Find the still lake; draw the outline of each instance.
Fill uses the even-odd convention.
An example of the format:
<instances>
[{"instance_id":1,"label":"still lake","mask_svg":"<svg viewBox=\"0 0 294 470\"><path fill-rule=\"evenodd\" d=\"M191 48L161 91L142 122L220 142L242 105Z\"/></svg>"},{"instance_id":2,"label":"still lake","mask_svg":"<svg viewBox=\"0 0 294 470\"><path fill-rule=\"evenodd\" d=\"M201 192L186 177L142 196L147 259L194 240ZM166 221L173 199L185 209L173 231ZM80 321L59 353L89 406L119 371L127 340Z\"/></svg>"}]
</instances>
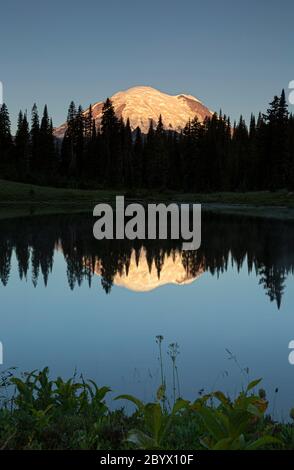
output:
<instances>
[{"instance_id":1,"label":"still lake","mask_svg":"<svg viewBox=\"0 0 294 470\"><path fill-rule=\"evenodd\" d=\"M294 366L289 363L289 342L294 339L294 221L283 221L239 216L204 213L202 221L202 243L198 252L181 252L180 244L173 241L132 242L118 241L97 241L92 236L93 219L91 215L56 215L0 220L0 340L3 346L3 363L0 367L0 373L13 365L20 372L49 366L52 376L60 375L68 377L76 372L112 388L114 394L131 393L145 400L153 400L160 381L159 355L155 337L161 334L164 338L162 345L165 372L170 396L172 392L171 380L172 364L167 351L170 343L178 343L180 353L177 358L181 396L190 399L196 398L199 392L220 389L234 396L251 379L263 377L262 387L266 389L270 405L269 410L278 418L287 419L289 409L294 406Z\"/></svg>"}]
</instances>

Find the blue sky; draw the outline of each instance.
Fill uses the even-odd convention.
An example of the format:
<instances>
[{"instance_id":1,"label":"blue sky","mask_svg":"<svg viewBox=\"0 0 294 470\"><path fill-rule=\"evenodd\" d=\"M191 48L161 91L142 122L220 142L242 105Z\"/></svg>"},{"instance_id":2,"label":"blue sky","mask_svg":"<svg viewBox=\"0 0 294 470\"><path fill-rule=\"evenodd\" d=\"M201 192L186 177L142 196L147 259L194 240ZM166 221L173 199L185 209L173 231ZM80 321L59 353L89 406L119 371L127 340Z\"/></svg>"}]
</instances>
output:
<instances>
[{"instance_id":1,"label":"blue sky","mask_svg":"<svg viewBox=\"0 0 294 470\"><path fill-rule=\"evenodd\" d=\"M242 113L247 119L250 112L264 110L274 94L280 93L294 77L294 30L293 26L294 2L290 0L209 1L197 0L168 1L108 0L60 1L52 0L48 2L11 0L1 4L0 19L0 79L4 84L4 98L8 105L13 123L20 108L30 110L35 100L40 110L47 103L56 126L64 121L70 99L86 107L89 103L103 99L117 91L136 85L149 85L171 94L186 93L193 94L203 101L208 107L217 111L221 108L235 120Z\"/></svg>"}]
</instances>

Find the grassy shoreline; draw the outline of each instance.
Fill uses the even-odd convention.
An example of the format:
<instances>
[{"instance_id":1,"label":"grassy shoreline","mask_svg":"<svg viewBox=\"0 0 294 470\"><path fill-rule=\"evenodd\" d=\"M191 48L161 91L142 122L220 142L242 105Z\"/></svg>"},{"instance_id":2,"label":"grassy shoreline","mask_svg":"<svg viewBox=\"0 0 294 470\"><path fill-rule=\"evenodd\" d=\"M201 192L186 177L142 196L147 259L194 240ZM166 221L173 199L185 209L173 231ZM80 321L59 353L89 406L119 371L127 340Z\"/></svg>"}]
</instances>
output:
<instances>
[{"instance_id":1,"label":"grassy shoreline","mask_svg":"<svg viewBox=\"0 0 294 470\"><path fill-rule=\"evenodd\" d=\"M0 180L0 218L7 217L33 215L50 213L91 212L94 206L100 202L115 202L115 195L125 195L126 200L144 203L153 202L191 202L203 204L204 209L218 212L235 213L253 216L294 219L294 194L286 191L270 192L265 191L261 192L233 193L228 192L204 194L175 192L171 191L157 192L152 192L145 190L124 190L106 190L102 189L94 190L68 189L40 186L22 183Z\"/></svg>"}]
</instances>

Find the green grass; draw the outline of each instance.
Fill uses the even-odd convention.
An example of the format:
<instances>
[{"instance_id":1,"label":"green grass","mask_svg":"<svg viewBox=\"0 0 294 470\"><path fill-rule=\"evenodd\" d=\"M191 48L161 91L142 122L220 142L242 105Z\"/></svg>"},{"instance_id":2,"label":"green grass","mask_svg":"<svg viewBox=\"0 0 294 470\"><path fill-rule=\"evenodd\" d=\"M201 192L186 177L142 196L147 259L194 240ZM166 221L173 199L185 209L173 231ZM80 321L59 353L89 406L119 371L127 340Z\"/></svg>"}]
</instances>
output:
<instances>
[{"instance_id":1,"label":"green grass","mask_svg":"<svg viewBox=\"0 0 294 470\"><path fill-rule=\"evenodd\" d=\"M100 202L105 201L113 202L118 191L68 189L48 187L8 181L0 180L0 219L13 217L50 214L92 211L94 206Z\"/></svg>"},{"instance_id":2,"label":"green grass","mask_svg":"<svg viewBox=\"0 0 294 470\"><path fill-rule=\"evenodd\" d=\"M290 193L287 191L279 191L275 192L263 191L257 192L251 192L237 193L229 192L205 194L200 194L188 195L180 194L178 199L183 199L191 197L201 203L210 203L233 204L237 204L255 206L264 206L285 207L289 207L294 208L294 193Z\"/></svg>"},{"instance_id":3,"label":"green grass","mask_svg":"<svg viewBox=\"0 0 294 470\"><path fill-rule=\"evenodd\" d=\"M207 204L211 210L240 211L254 215L255 208L257 215L263 215L260 210L272 208L276 209L281 208L290 210L294 208L294 194L286 191L268 192L269 191L257 192L235 193L230 192L205 194L174 192L169 190L159 192L146 190L106 190L102 189L94 190L68 189L47 187L15 182L0 180L0 217L50 213L92 211L94 205L102 201L113 202L116 195L124 194L128 200L135 200L139 202L172 202L190 202Z\"/></svg>"},{"instance_id":4,"label":"green grass","mask_svg":"<svg viewBox=\"0 0 294 470\"><path fill-rule=\"evenodd\" d=\"M117 191L93 190L65 189L33 185L2 180L0 180L0 201L7 203L27 203L50 204L54 203L65 204L79 203L82 204L92 203L101 200L107 200L113 198Z\"/></svg>"},{"instance_id":5,"label":"green grass","mask_svg":"<svg viewBox=\"0 0 294 470\"><path fill-rule=\"evenodd\" d=\"M96 190L66 189L40 186L22 183L18 183L4 180L0 180L0 201L7 203L47 203L64 203L68 204L75 203L85 204L103 200L112 200L118 194L126 194L130 199L159 200L198 201L204 203L242 204L251 205L264 205L294 207L294 193L285 190L274 192L265 191L255 192L236 193L230 192L204 194L192 193L185 193L170 191L160 191L160 192L145 190L106 190L102 189Z\"/></svg>"},{"instance_id":6,"label":"green grass","mask_svg":"<svg viewBox=\"0 0 294 470\"><path fill-rule=\"evenodd\" d=\"M99 387L92 381L86 380L81 376L65 380L60 377L54 380L50 379L48 367L41 371L34 371L16 378L10 370L0 376L0 392L7 391L11 387L15 388L14 394L8 398L2 398L0 405L0 449L14 450L23 449L51 450L58 449L90 449L95 450L134 449L191 450L196 449L240 450L263 449L294 449L294 425L287 423L277 423L267 414L268 402L264 390L257 390L260 380L252 381L234 400L219 391L198 397L193 401L188 401L178 397L172 405L166 406L162 401L162 391L160 386L155 402L145 404L131 395L123 395L115 398L121 405L120 409L114 410L108 406L105 399L111 390L107 387ZM127 401L136 406L132 413L126 413L124 407ZM293 420L294 415L292 410L291 415Z\"/></svg>"}]
</instances>

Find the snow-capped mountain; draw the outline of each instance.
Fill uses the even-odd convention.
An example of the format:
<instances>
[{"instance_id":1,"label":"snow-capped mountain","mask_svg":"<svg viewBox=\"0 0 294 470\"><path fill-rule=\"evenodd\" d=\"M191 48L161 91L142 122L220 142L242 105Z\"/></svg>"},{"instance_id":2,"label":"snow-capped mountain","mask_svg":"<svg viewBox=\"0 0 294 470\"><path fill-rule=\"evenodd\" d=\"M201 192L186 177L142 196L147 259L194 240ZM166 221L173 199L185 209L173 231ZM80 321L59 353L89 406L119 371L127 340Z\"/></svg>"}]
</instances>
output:
<instances>
[{"instance_id":1,"label":"snow-capped mountain","mask_svg":"<svg viewBox=\"0 0 294 470\"><path fill-rule=\"evenodd\" d=\"M187 94L171 95L167 94L148 86L135 86L127 90L116 93L111 98L116 114L120 119L121 115L125 121L128 117L133 131L139 126L143 133L147 133L151 119L156 125L159 115L161 114L165 128L171 130L180 131L185 126L189 119L193 119L196 115L201 122L206 116L210 116L213 113L195 97ZM92 105L93 118L95 119L97 129L99 128L102 114L103 102L101 101ZM62 138L66 129L66 124L64 124L54 130L57 138ZM85 110L86 115L89 110Z\"/></svg>"},{"instance_id":2,"label":"snow-capped mountain","mask_svg":"<svg viewBox=\"0 0 294 470\"><path fill-rule=\"evenodd\" d=\"M113 281L114 284L136 292L147 292L157 288L168 284L185 285L192 283L204 273L204 265L200 266L197 272L192 274L187 271L183 264L181 255L178 251L172 255L165 255L161 268L160 275L158 275L158 271L153 261L151 268L148 262L146 250L142 250L139 259L137 259L135 251L133 250L127 272L125 267L122 272L115 274ZM94 267L94 273L101 277L102 267L99 261L97 261Z\"/></svg>"}]
</instances>

